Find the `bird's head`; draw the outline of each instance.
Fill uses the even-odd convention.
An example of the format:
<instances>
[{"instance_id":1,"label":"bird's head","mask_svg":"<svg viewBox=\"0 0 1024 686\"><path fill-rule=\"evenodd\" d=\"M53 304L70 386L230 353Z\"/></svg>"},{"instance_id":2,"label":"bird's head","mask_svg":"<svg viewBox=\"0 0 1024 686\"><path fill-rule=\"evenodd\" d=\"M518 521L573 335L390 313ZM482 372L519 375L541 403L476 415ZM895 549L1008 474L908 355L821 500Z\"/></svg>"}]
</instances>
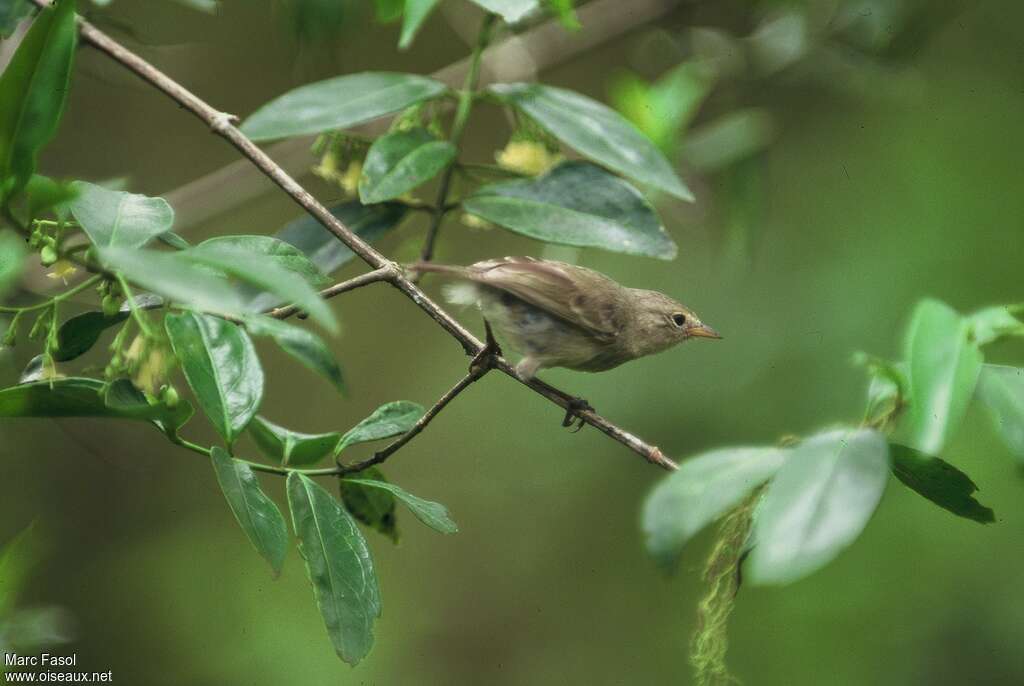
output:
<instances>
[{"instance_id":1,"label":"bird's head","mask_svg":"<svg viewBox=\"0 0 1024 686\"><path fill-rule=\"evenodd\" d=\"M657 291L630 289L633 295L634 326L633 330L634 344L638 354L645 355L659 352L691 338L705 338L720 339L721 335L711 327L703 323L694 312L674 299Z\"/></svg>"}]
</instances>

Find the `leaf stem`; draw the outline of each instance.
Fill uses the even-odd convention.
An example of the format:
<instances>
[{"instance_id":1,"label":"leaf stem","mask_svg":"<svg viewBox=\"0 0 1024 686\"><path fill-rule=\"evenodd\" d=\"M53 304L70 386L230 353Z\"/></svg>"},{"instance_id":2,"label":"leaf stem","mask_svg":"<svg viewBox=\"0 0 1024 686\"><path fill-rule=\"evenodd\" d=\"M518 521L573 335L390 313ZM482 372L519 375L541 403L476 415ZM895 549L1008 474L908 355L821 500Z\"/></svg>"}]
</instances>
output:
<instances>
[{"instance_id":1,"label":"leaf stem","mask_svg":"<svg viewBox=\"0 0 1024 686\"><path fill-rule=\"evenodd\" d=\"M137 305L131 288L126 279L118 273L116 278L128 303L131 315L136 322L143 336L152 339L154 335L148 321L141 310Z\"/></svg>"},{"instance_id":2,"label":"leaf stem","mask_svg":"<svg viewBox=\"0 0 1024 686\"><path fill-rule=\"evenodd\" d=\"M19 307L0 306L0 312L7 313L14 313L34 311L47 308L91 287L101 280L102 276L96 275L89 278L77 285L40 303L31 306Z\"/></svg>"}]
</instances>

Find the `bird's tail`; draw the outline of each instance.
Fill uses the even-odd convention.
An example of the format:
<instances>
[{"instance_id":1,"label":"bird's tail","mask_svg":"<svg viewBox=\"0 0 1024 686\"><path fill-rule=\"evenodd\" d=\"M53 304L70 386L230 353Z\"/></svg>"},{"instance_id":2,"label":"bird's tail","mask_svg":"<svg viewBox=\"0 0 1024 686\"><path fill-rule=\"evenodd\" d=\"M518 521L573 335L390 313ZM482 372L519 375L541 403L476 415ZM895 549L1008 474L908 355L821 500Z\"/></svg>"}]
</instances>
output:
<instances>
[{"instance_id":1,"label":"bird's tail","mask_svg":"<svg viewBox=\"0 0 1024 686\"><path fill-rule=\"evenodd\" d=\"M465 306L478 304L479 292L475 284L468 280L469 269L462 266L438 264L432 262L420 261L406 265L406 270L412 274L421 274L427 272L437 273L461 279L454 283L446 284L442 289L446 301L452 304Z\"/></svg>"},{"instance_id":2,"label":"bird's tail","mask_svg":"<svg viewBox=\"0 0 1024 686\"><path fill-rule=\"evenodd\" d=\"M428 272L439 273L457 277L461 277L465 278L468 272L466 267L454 265L447 265L424 261L419 261L405 265L406 270L412 274L420 274Z\"/></svg>"}]
</instances>

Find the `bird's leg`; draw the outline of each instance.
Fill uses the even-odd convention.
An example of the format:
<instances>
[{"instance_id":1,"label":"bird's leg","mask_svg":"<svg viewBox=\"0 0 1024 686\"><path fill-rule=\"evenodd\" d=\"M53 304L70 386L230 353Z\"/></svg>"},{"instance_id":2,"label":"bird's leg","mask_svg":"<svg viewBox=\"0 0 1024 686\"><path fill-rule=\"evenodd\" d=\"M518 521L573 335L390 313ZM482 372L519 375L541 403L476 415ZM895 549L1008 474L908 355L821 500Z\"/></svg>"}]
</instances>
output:
<instances>
[{"instance_id":1,"label":"bird's leg","mask_svg":"<svg viewBox=\"0 0 1024 686\"><path fill-rule=\"evenodd\" d=\"M494 337L492 329L488 320L484 317L485 333L485 345L473 358L470 364L470 372L477 375L481 375L492 367L496 358L502 356L502 350Z\"/></svg>"},{"instance_id":2,"label":"bird's leg","mask_svg":"<svg viewBox=\"0 0 1024 686\"><path fill-rule=\"evenodd\" d=\"M562 423L562 427L569 427L576 423L573 433L580 431L585 423L580 413L586 411L594 411L593 407L584 398L567 394L560 390L533 376L533 374L539 365L537 361L527 356L516 367L516 371L520 376L541 386L550 393L562 399L566 404L566 413ZM525 367L531 371L529 376L525 375L521 367Z\"/></svg>"}]
</instances>

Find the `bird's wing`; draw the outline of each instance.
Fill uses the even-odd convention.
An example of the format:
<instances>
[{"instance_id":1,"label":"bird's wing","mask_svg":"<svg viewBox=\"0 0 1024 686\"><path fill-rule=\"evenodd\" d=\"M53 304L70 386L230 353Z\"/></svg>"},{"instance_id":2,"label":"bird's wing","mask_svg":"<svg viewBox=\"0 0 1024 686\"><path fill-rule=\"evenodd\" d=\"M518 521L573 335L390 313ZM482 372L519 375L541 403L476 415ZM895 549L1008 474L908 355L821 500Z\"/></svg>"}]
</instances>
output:
<instances>
[{"instance_id":1,"label":"bird's wing","mask_svg":"<svg viewBox=\"0 0 1024 686\"><path fill-rule=\"evenodd\" d=\"M473 281L505 291L582 329L603 340L610 340L616 338L625 324L621 299L616 297L622 289L620 285L597 272L565 263L524 257L505 257L472 264L469 268L469 276Z\"/></svg>"}]
</instances>

